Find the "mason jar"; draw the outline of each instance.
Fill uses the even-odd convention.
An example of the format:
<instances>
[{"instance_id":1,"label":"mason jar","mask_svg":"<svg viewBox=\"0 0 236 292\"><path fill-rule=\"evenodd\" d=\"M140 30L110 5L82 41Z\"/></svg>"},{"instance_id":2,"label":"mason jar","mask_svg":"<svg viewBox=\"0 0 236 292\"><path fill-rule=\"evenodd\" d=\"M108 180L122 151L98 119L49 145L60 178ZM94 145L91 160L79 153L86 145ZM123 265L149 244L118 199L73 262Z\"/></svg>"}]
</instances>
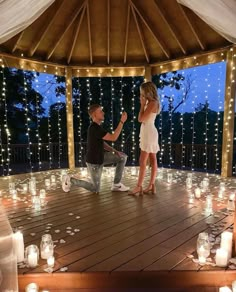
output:
<instances>
[{"instance_id":1,"label":"mason jar","mask_svg":"<svg viewBox=\"0 0 236 292\"><path fill-rule=\"evenodd\" d=\"M40 251L42 260L43 259L47 259L51 256L53 256L54 250L54 246L52 238L50 234L44 234L42 237L40 245Z\"/></svg>"}]
</instances>

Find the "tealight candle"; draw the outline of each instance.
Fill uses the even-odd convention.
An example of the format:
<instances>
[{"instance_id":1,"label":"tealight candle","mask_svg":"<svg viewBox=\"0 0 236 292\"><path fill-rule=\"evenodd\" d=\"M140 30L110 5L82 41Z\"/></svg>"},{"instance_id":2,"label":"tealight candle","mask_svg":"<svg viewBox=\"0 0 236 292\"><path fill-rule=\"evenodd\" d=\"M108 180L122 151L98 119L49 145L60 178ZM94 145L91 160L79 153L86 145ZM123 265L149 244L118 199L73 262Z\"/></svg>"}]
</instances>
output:
<instances>
[{"instance_id":1,"label":"tealight candle","mask_svg":"<svg viewBox=\"0 0 236 292\"><path fill-rule=\"evenodd\" d=\"M48 267L49 267L53 268L55 263L55 259L54 256L50 256L47 260Z\"/></svg>"},{"instance_id":2,"label":"tealight candle","mask_svg":"<svg viewBox=\"0 0 236 292\"><path fill-rule=\"evenodd\" d=\"M50 179L45 179L45 185L46 187L50 187Z\"/></svg>"},{"instance_id":3,"label":"tealight candle","mask_svg":"<svg viewBox=\"0 0 236 292\"><path fill-rule=\"evenodd\" d=\"M51 183L55 183L54 184L56 183L56 176L55 175L51 175Z\"/></svg>"},{"instance_id":4,"label":"tealight candle","mask_svg":"<svg viewBox=\"0 0 236 292\"><path fill-rule=\"evenodd\" d=\"M25 292L38 292L39 290L39 288L37 284L35 283L31 283L27 285L25 289Z\"/></svg>"},{"instance_id":5,"label":"tealight candle","mask_svg":"<svg viewBox=\"0 0 236 292\"><path fill-rule=\"evenodd\" d=\"M167 181L168 183L172 183L173 177L172 173L168 173L167 176Z\"/></svg>"},{"instance_id":6,"label":"tealight candle","mask_svg":"<svg viewBox=\"0 0 236 292\"><path fill-rule=\"evenodd\" d=\"M37 266L38 262L38 256L37 252L32 251L28 256L27 260L28 262L29 267L33 268Z\"/></svg>"},{"instance_id":7,"label":"tealight candle","mask_svg":"<svg viewBox=\"0 0 236 292\"><path fill-rule=\"evenodd\" d=\"M200 188L196 188L195 191L195 197L199 199L201 196L201 189Z\"/></svg>"},{"instance_id":8,"label":"tealight candle","mask_svg":"<svg viewBox=\"0 0 236 292\"><path fill-rule=\"evenodd\" d=\"M226 250L222 248L216 250L216 255L215 259L216 261L216 265L220 267L226 267L228 262L228 254L227 250Z\"/></svg>"}]
</instances>

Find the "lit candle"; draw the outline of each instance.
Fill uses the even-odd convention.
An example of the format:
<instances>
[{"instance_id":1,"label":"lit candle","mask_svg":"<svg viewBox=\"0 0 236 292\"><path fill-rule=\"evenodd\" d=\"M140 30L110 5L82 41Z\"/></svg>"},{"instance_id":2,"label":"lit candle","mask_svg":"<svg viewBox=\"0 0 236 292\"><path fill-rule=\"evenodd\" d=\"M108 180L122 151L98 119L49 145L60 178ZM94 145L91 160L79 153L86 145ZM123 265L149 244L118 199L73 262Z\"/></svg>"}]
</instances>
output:
<instances>
[{"instance_id":1,"label":"lit candle","mask_svg":"<svg viewBox=\"0 0 236 292\"><path fill-rule=\"evenodd\" d=\"M25 292L38 292L39 290L39 288L37 284L35 283L31 283L27 285L25 289Z\"/></svg>"},{"instance_id":2,"label":"lit candle","mask_svg":"<svg viewBox=\"0 0 236 292\"><path fill-rule=\"evenodd\" d=\"M233 292L236 292L236 280L232 282L232 286Z\"/></svg>"},{"instance_id":3,"label":"lit candle","mask_svg":"<svg viewBox=\"0 0 236 292\"><path fill-rule=\"evenodd\" d=\"M167 181L168 183L172 183L173 177L172 173L168 173L167 176Z\"/></svg>"},{"instance_id":4,"label":"lit candle","mask_svg":"<svg viewBox=\"0 0 236 292\"><path fill-rule=\"evenodd\" d=\"M55 260L54 256L50 256L47 260L48 267L49 267L53 268L54 266Z\"/></svg>"},{"instance_id":5,"label":"lit candle","mask_svg":"<svg viewBox=\"0 0 236 292\"><path fill-rule=\"evenodd\" d=\"M203 245L201 246L200 247L197 252L198 252L199 265L200 264L205 264L206 262L206 257L204 256L205 254L205 249Z\"/></svg>"},{"instance_id":6,"label":"lit candle","mask_svg":"<svg viewBox=\"0 0 236 292\"><path fill-rule=\"evenodd\" d=\"M52 183L56 183L56 176L55 175L51 175L51 181Z\"/></svg>"},{"instance_id":7,"label":"lit candle","mask_svg":"<svg viewBox=\"0 0 236 292\"><path fill-rule=\"evenodd\" d=\"M30 252L27 259L29 267L33 268L37 266L38 262L38 256L37 252L33 251L30 251Z\"/></svg>"},{"instance_id":8,"label":"lit candle","mask_svg":"<svg viewBox=\"0 0 236 292\"><path fill-rule=\"evenodd\" d=\"M225 286L224 287L220 287L219 290L219 292L232 292L232 291L229 287Z\"/></svg>"},{"instance_id":9,"label":"lit candle","mask_svg":"<svg viewBox=\"0 0 236 292\"><path fill-rule=\"evenodd\" d=\"M131 175L134 176L136 175L136 169L137 168L133 167L131 169Z\"/></svg>"},{"instance_id":10,"label":"lit candle","mask_svg":"<svg viewBox=\"0 0 236 292\"><path fill-rule=\"evenodd\" d=\"M42 250L41 251L41 258L43 259L47 259L51 256L53 255L53 250L49 247L51 246L47 246Z\"/></svg>"},{"instance_id":11,"label":"lit candle","mask_svg":"<svg viewBox=\"0 0 236 292\"><path fill-rule=\"evenodd\" d=\"M24 260L24 245L23 234L19 231L17 231L17 232L13 234L13 245L14 249L17 259L17 263L25 261Z\"/></svg>"},{"instance_id":12,"label":"lit candle","mask_svg":"<svg viewBox=\"0 0 236 292\"><path fill-rule=\"evenodd\" d=\"M216 250L216 255L215 259L216 261L216 265L220 267L226 267L228 262L228 254L227 250L226 250L222 248Z\"/></svg>"},{"instance_id":13,"label":"lit candle","mask_svg":"<svg viewBox=\"0 0 236 292\"><path fill-rule=\"evenodd\" d=\"M200 188L196 188L195 191L195 197L199 199L201 196L201 189Z\"/></svg>"},{"instance_id":14,"label":"lit candle","mask_svg":"<svg viewBox=\"0 0 236 292\"><path fill-rule=\"evenodd\" d=\"M220 246L221 248L226 250L228 254L228 259L230 259L232 255L232 247L233 237L233 233L228 231L224 231L221 235L221 244Z\"/></svg>"},{"instance_id":15,"label":"lit candle","mask_svg":"<svg viewBox=\"0 0 236 292\"><path fill-rule=\"evenodd\" d=\"M45 185L46 187L50 187L50 179L45 179Z\"/></svg>"},{"instance_id":16,"label":"lit candle","mask_svg":"<svg viewBox=\"0 0 236 292\"><path fill-rule=\"evenodd\" d=\"M13 190L11 191L12 197L12 199L15 200L17 199L17 190Z\"/></svg>"}]
</instances>

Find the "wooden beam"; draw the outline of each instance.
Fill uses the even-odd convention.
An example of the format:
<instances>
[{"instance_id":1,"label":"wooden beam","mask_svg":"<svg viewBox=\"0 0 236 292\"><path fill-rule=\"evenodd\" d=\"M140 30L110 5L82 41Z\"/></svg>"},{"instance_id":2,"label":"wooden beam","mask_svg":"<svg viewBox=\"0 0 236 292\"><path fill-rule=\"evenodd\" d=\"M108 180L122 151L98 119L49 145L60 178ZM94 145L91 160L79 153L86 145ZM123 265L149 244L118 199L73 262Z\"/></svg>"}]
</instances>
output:
<instances>
[{"instance_id":1,"label":"wooden beam","mask_svg":"<svg viewBox=\"0 0 236 292\"><path fill-rule=\"evenodd\" d=\"M73 170L75 167L75 162L74 143L74 136L73 117L73 112L72 93L72 72L71 68L67 68L66 71L66 109L67 127L67 131L68 151L68 155L69 165L69 169Z\"/></svg>"},{"instance_id":2,"label":"wooden beam","mask_svg":"<svg viewBox=\"0 0 236 292\"><path fill-rule=\"evenodd\" d=\"M81 25L84 15L86 8L86 6L84 6L80 17L79 20L78 26L77 27L76 32L73 38L73 42L71 47L69 55L67 59L67 63L69 64L70 63L71 59L74 49L78 36L81 26Z\"/></svg>"},{"instance_id":3,"label":"wooden beam","mask_svg":"<svg viewBox=\"0 0 236 292\"><path fill-rule=\"evenodd\" d=\"M56 48L62 39L73 23L83 8L84 6L87 2L87 0L85 0L82 4L79 9L74 11L70 21L65 27L64 30L61 34L59 34L57 39L55 43L51 48L50 50L49 48L49 52L46 59L49 60Z\"/></svg>"},{"instance_id":4,"label":"wooden beam","mask_svg":"<svg viewBox=\"0 0 236 292\"><path fill-rule=\"evenodd\" d=\"M139 16L142 20L154 38L157 42L160 47L168 59L170 59L171 56L169 51L167 47L164 43L162 39L161 41L160 37L157 37L157 36L153 31L149 24L149 22L140 12L131 0L132 7L135 9Z\"/></svg>"},{"instance_id":5,"label":"wooden beam","mask_svg":"<svg viewBox=\"0 0 236 292\"><path fill-rule=\"evenodd\" d=\"M147 63L149 63L149 58L146 47L145 46L144 39L140 28L139 25L136 15L135 11L134 10L133 6L131 6L132 12L136 25L136 26L140 39L144 52L146 59Z\"/></svg>"},{"instance_id":6,"label":"wooden beam","mask_svg":"<svg viewBox=\"0 0 236 292\"><path fill-rule=\"evenodd\" d=\"M182 13L182 14L187 22L192 32L200 46L202 50L206 50L206 48L197 31L196 25L195 25L187 15L185 11L185 8L177 2L178 5Z\"/></svg>"},{"instance_id":7,"label":"wooden beam","mask_svg":"<svg viewBox=\"0 0 236 292\"><path fill-rule=\"evenodd\" d=\"M65 5L65 1L67 0L63 0L60 5L57 9L55 13L52 18L49 19L49 22L45 22L45 26L38 35L35 36L34 39L35 40L32 45L29 51L28 55L31 57L32 57L39 46L42 40L45 36L52 25L54 21L57 17L61 11L60 10L63 5Z\"/></svg>"},{"instance_id":8,"label":"wooden beam","mask_svg":"<svg viewBox=\"0 0 236 292\"><path fill-rule=\"evenodd\" d=\"M182 43L180 39L182 39L181 38L175 27L171 23L169 18L167 21L165 14L163 10L160 6L158 6L157 0L155 0L156 7L160 16L170 31L172 35L178 44L182 51L185 56L187 54L187 50L186 49Z\"/></svg>"},{"instance_id":9,"label":"wooden beam","mask_svg":"<svg viewBox=\"0 0 236 292\"><path fill-rule=\"evenodd\" d=\"M110 60L110 0L107 0L107 63L109 66Z\"/></svg>"},{"instance_id":10,"label":"wooden beam","mask_svg":"<svg viewBox=\"0 0 236 292\"><path fill-rule=\"evenodd\" d=\"M127 58L127 52L128 38L129 30L130 14L130 0L128 1L127 14L126 28L125 41L124 56L124 64L126 64Z\"/></svg>"},{"instance_id":11,"label":"wooden beam","mask_svg":"<svg viewBox=\"0 0 236 292\"><path fill-rule=\"evenodd\" d=\"M165 292L165 288L173 288L186 291L198 291L196 287L210 287L231 286L233 281L235 280L235 270L224 270L220 270L210 271L209 270L187 271L153 271L148 272L144 271L140 272L111 272L113 273L104 272L62 273L39 273L20 275L18 276L19 288L20 291L24 291L26 285L32 282L36 283L41 287L45 287L50 290L53 289L58 289L64 291L68 289L97 289L101 291L108 289L109 291L116 290L127 290L132 288L152 290L157 289L161 292L161 287ZM196 289L190 289L195 287Z\"/></svg>"},{"instance_id":12,"label":"wooden beam","mask_svg":"<svg viewBox=\"0 0 236 292\"><path fill-rule=\"evenodd\" d=\"M227 57L226 80L225 92L224 111L223 135L222 152L222 163L221 174L223 177L227 177L232 176L232 171L233 151L234 129L235 102L236 86L236 82L235 84L236 78L236 48L231 48L227 53Z\"/></svg>"},{"instance_id":13,"label":"wooden beam","mask_svg":"<svg viewBox=\"0 0 236 292\"><path fill-rule=\"evenodd\" d=\"M15 51L17 48L19 44L19 43L21 40L23 36L24 32L24 29L18 36L16 41L12 49L12 53L15 52Z\"/></svg>"},{"instance_id":14,"label":"wooden beam","mask_svg":"<svg viewBox=\"0 0 236 292\"><path fill-rule=\"evenodd\" d=\"M91 35L91 31L90 16L89 7L89 3L87 0L87 19L88 29L89 45L90 60L90 64L93 64L92 47Z\"/></svg>"}]
</instances>

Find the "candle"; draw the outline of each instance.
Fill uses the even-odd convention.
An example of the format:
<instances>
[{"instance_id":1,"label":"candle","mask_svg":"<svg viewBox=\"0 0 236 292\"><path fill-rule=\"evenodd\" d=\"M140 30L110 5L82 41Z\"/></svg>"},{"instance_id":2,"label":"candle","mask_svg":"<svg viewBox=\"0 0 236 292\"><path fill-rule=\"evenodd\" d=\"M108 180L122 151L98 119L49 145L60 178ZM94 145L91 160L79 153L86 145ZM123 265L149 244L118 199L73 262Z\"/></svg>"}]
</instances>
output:
<instances>
[{"instance_id":1,"label":"candle","mask_svg":"<svg viewBox=\"0 0 236 292\"><path fill-rule=\"evenodd\" d=\"M134 176L136 175L136 169L137 168L133 167L131 169L131 175Z\"/></svg>"},{"instance_id":2,"label":"candle","mask_svg":"<svg viewBox=\"0 0 236 292\"><path fill-rule=\"evenodd\" d=\"M56 182L56 176L55 175L51 175L51 182L55 184Z\"/></svg>"},{"instance_id":3,"label":"candle","mask_svg":"<svg viewBox=\"0 0 236 292\"><path fill-rule=\"evenodd\" d=\"M31 283L27 285L25 289L25 292L38 292L39 290L39 288L37 284L35 283Z\"/></svg>"},{"instance_id":4,"label":"candle","mask_svg":"<svg viewBox=\"0 0 236 292\"><path fill-rule=\"evenodd\" d=\"M55 260L54 256L50 256L47 260L48 267L49 267L53 268L54 266Z\"/></svg>"},{"instance_id":5,"label":"candle","mask_svg":"<svg viewBox=\"0 0 236 292\"><path fill-rule=\"evenodd\" d=\"M38 256L37 252L31 251L29 254L27 259L29 267L33 268L37 266L38 262Z\"/></svg>"},{"instance_id":6,"label":"candle","mask_svg":"<svg viewBox=\"0 0 236 292\"><path fill-rule=\"evenodd\" d=\"M17 259L17 263L25 261L24 260L24 245L23 234L19 231L17 231L17 232L13 234L13 246Z\"/></svg>"},{"instance_id":7,"label":"candle","mask_svg":"<svg viewBox=\"0 0 236 292\"><path fill-rule=\"evenodd\" d=\"M173 178L172 173L168 173L167 176L167 181L168 183L172 183Z\"/></svg>"},{"instance_id":8,"label":"candle","mask_svg":"<svg viewBox=\"0 0 236 292\"><path fill-rule=\"evenodd\" d=\"M50 187L50 179L45 179L45 185L46 187Z\"/></svg>"},{"instance_id":9,"label":"candle","mask_svg":"<svg viewBox=\"0 0 236 292\"><path fill-rule=\"evenodd\" d=\"M201 196L201 189L200 188L196 188L195 191L195 197L199 199Z\"/></svg>"},{"instance_id":10,"label":"candle","mask_svg":"<svg viewBox=\"0 0 236 292\"><path fill-rule=\"evenodd\" d=\"M206 263L205 250L204 246L203 245L201 246L200 247L197 251L198 254L199 264L204 264Z\"/></svg>"},{"instance_id":11,"label":"candle","mask_svg":"<svg viewBox=\"0 0 236 292\"><path fill-rule=\"evenodd\" d=\"M229 287L225 286L224 287L220 287L219 290L219 292L232 292L232 291Z\"/></svg>"},{"instance_id":12,"label":"candle","mask_svg":"<svg viewBox=\"0 0 236 292\"><path fill-rule=\"evenodd\" d=\"M216 259L216 265L220 267L226 267L228 262L228 254L227 250L226 250L222 248L218 249L216 251L216 256L215 261Z\"/></svg>"},{"instance_id":13,"label":"candle","mask_svg":"<svg viewBox=\"0 0 236 292\"><path fill-rule=\"evenodd\" d=\"M17 199L17 190L13 190L11 191L12 197L12 199L15 200Z\"/></svg>"},{"instance_id":14,"label":"candle","mask_svg":"<svg viewBox=\"0 0 236 292\"><path fill-rule=\"evenodd\" d=\"M224 231L221 235L221 244L220 246L221 248L226 250L228 254L228 259L230 259L232 255L232 245L233 237L233 233L228 231Z\"/></svg>"},{"instance_id":15,"label":"candle","mask_svg":"<svg viewBox=\"0 0 236 292\"><path fill-rule=\"evenodd\" d=\"M232 286L233 292L236 292L236 280L232 282Z\"/></svg>"}]
</instances>

